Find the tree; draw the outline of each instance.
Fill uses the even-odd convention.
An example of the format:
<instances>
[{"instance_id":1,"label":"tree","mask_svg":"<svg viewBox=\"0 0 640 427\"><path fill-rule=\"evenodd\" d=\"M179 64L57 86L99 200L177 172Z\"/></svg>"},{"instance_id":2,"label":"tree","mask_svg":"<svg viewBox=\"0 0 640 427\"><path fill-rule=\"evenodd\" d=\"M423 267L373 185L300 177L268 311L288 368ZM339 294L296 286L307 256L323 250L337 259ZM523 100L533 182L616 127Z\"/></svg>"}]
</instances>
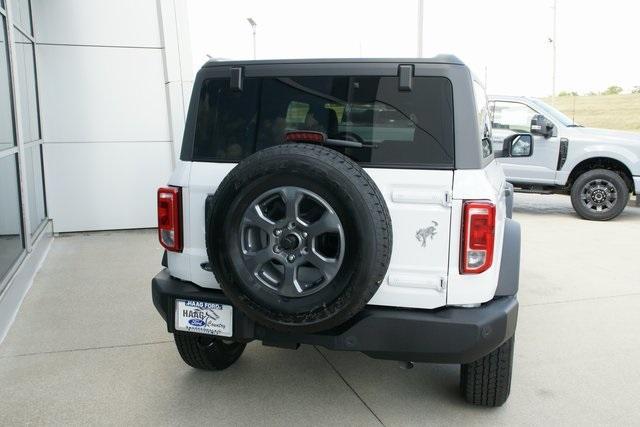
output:
<instances>
[{"instance_id":1,"label":"tree","mask_svg":"<svg viewBox=\"0 0 640 427\"><path fill-rule=\"evenodd\" d=\"M622 92L623 90L620 86L616 86L615 85L608 87L603 93L603 95L616 95Z\"/></svg>"},{"instance_id":2,"label":"tree","mask_svg":"<svg viewBox=\"0 0 640 427\"><path fill-rule=\"evenodd\" d=\"M559 97L568 96L579 96L579 94L577 92L573 91L560 91L558 95Z\"/></svg>"},{"instance_id":3,"label":"tree","mask_svg":"<svg viewBox=\"0 0 640 427\"><path fill-rule=\"evenodd\" d=\"M633 94L640 94L640 86L634 86L631 92Z\"/></svg>"}]
</instances>

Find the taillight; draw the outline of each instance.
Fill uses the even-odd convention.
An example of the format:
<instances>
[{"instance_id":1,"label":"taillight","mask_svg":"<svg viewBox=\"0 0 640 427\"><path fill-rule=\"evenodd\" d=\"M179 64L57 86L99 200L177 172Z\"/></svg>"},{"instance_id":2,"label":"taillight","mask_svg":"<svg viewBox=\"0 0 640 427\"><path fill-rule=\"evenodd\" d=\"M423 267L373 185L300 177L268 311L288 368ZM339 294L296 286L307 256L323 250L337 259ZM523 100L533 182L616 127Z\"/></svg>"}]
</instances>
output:
<instances>
[{"instance_id":1,"label":"taillight","mask_svg":"<svg viewBox=\"0 0 640 427\"><path fill-rule=\"evenodd\" d=\"M489 202L475 201L468 201L463 203L463 237L460 256L460 272L463 274L477 274L486 271L492 264L494 248L495 226L495 206Z\"/></svg>"},{"instance_id":2,"label":"taillight","mask_svg":"<svg viewBox=\"0 0 640 427\"><path fill-rule=\"evenodd\" d=\"M170 251L180 252L182 250L181 215L181 193L180 188L174 187L164 187L158 189L157 197L158 231L159 241L163 247Z\"/></svg>"}]
</instances>

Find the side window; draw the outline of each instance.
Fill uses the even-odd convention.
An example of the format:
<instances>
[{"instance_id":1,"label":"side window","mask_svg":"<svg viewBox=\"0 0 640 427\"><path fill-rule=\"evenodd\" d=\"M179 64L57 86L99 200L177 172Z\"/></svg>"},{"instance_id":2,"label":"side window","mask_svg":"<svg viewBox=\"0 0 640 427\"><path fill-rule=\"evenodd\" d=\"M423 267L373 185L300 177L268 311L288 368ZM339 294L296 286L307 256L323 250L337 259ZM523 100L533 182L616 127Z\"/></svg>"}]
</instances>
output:
<instances>
[{"instance_id":1,"label":"side window","mask_svg":"<svg viewBox=\"0 0 640 427\"><path fill-rule=\"evenodd\" d=\"M259 80L249 78L244 80L244 86L242 91L231 90L228 79L211 79L204 82L201 90L196 128L195 132L194 157L205 160L220 159L227 161L238 161L254 152Z\"/></svg>"},{"instance_id":2,"label":"side window","mask_svg":"<svg viewBox=\"0 0 640 427\"><path fill-rule=\"evenodd\" d=\"M483 158L487 158L492 154L491 135L491 124L486 93L484 89L481 85L474 81L473 84L477 118L480 135L479 136L482 146L482 152Z\"/></svg>"},{"instance_id":3,"label":"side window","mask_svg":"<svg viewBox=\"0 0 640 427\"><path fill-rule=\"evenodd\" d=\"M529 107L523 104L516 102L495 101L493 108L493 121L492 125L493 129L505 129L520 133L526 133L530 132L531 120L537 113Z\"/></svg>"}]
</instances>

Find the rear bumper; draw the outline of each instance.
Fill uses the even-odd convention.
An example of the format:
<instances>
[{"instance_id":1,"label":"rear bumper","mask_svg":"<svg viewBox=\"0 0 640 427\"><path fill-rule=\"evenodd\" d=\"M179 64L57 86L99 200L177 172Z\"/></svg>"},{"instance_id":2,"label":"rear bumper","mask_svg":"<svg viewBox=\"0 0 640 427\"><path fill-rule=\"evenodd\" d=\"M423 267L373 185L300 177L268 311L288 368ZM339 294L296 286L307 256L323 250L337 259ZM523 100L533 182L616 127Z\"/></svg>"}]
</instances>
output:
<instances>
[{"instance_id":1,"label":"rear bumper","mask_svg":"<svg viewBox=\"0 0 640 427\"><path fill-rule=\"evenodd\" d=\"M514 295L495 299L477 308L461 308L451 307L435 310L423 310L368 306L348 322L334 329L313 334L294 334L275 331L257 324L235 308L233 315L233 339L240 341L261 340L264 344L295 348L299 344L319 345L332 350L360 351L374 358L406 361L444 363L467 363L476 360L492 351L514 335L517 321L518 303ZM154 305L166 321L169 332L174 332L174 299L187 299L232 305L221 291L203 288L171 277L165 268L152 281L152 293Z\"/></svg>"}]
</instances>

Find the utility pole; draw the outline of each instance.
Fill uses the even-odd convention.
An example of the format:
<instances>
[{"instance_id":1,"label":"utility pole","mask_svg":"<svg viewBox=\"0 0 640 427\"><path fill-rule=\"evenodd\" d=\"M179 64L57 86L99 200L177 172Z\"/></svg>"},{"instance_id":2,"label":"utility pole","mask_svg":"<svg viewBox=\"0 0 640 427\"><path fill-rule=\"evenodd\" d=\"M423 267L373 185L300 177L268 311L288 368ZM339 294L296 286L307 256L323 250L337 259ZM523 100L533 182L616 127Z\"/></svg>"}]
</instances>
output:
<instances>
[{"instance_id":1,"label":"utility pole","mask_svg":"<svg viewBox=\"0 0 640 427\"><path fill-rule=\"evenodd\" d=\"M256 57L256 30L257 24L250 16L247 20L251 26L252 27L253 41L253 58L255 61Z\"/></svg>"},{"instance_id":2,"label":"utility pole","mask_svg":"<svg viewBox=\"0 0 640 427\"><path fill-rule=\"evenodd\" d=\"M417 57L420 58L423 56L423 33L424 11L424 0L418 0L418 18L417 41Z\"/></svg>"},{"instance_id":3,"label":"utility pole","mask_svg":"<svg viewBox=\"0 0 640 427\"><path fill-rule=\"evenodd\" d=\"M553 31L551 43L552 43L552 56L553 54L552 63L552 105L555 105L556 89L556 72L557 50L557 0L553 0Z\"/></svg>"}]
</instances>

